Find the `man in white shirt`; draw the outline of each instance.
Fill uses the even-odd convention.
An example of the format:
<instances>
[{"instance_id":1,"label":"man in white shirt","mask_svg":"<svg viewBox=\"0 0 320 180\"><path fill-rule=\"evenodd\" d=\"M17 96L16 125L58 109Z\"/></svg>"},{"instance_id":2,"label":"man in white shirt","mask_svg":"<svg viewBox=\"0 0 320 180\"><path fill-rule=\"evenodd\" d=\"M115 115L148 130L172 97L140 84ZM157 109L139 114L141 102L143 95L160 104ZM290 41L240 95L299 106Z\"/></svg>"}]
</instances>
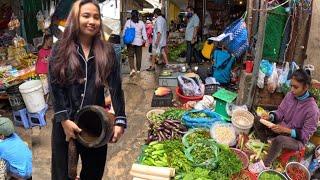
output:
<instances>
[{"instance_id":1,"label":"man in white shirt","mask_svg":"<svg viewBox=\"0 0 320 180\"><path fill-rule=\"evenodd\" d=\"M194 13L194 9L192 7L188 6L186 10L187 10L187 14L188 22L186 29L185 35L185 39L187 43L187 49L186 60L189 66L191 66L192 56L193 56L194 46L197 40L197 34L200 22L199 17Z\"/></svg>"},{"instance_id":2,"label":"man in white shirt","mask_svg":"<svg viewBox=\"0 0 320 180\"><path fill-rule=\"evenodd\" d=\"M167 55L164 50L167 44L167 23L164 17L162 16L161 11L160 9L156 8L154 11L154 17L156 18L153 31L152 51L152 65L146 70L151 71L155 70L155 64L156 56L159 56L161 52L163 58L166 65L168 64L168 60Z\"/></svg>"}]
</instances>

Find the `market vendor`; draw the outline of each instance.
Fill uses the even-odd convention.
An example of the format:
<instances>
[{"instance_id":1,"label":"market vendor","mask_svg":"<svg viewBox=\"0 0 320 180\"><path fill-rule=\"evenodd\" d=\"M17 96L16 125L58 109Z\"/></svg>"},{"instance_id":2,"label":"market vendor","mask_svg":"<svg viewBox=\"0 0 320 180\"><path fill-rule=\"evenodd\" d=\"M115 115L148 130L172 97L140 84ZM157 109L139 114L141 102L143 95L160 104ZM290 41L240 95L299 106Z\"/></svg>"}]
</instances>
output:
<instances>
[{"instance_id":1,"label":"market vendor","mask_svg":"<svg viewBox=\"0 0 320 180\"><path fill-rule=\"evenodd\" d=\"M31 179L32 171L32 153L27 144L15 133L14 126L12 122L9 118L1 117L0 118L0 174L0 179L7 174L11 178L20 180L27 179ZM6 167L3 165L6 164Z\"/></svg>"},{"instance_id":2,"label":"market vendor","mask_svg":"<svg viewBox=\"0 0 320 180\"><path fill-rule=\"evenodd\" d=\"M265 143L267 142L271 142L271 146L265 159L250 165L249 170L253 172L258 173L270 167L275 159L279 156L283 149L298 151L302 149L316 130L319 117L319 110L314 97L310 94L309 89L311 85L311 77L305 70L299 69L292 74L291 83L291 92L287 93L287 94L276 111L268 113L270 115L262 115L262 119L268 120L275 124L268 127L260 122L260 117L255 119L254 127L255 133L260 140Z\"/></svg>"}]
</instances>

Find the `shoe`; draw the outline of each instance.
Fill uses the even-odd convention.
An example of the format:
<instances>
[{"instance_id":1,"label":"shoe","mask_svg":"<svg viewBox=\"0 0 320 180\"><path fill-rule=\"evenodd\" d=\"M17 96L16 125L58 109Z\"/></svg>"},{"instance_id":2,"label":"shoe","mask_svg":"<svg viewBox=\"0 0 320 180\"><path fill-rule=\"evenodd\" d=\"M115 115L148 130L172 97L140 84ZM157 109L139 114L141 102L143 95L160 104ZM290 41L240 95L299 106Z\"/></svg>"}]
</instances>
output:
<instances>
[{"instance_id":1,"label":"shoe","mask_svg":"<svg viewBox=\"0 0 320 180\"><path fill-rule=\"evenodd\" d=\"M151 66L147 69L145 70L149 71L154 71L155 69L156 68Z\"/></svg>"},{"instance_id":2,"label":"shoe","mask_svg":"<svg viewBox=\"0 0 320 180\"><path fill-rule=\"evenodd\" d=\"M130 73L131 78L132 77L132 75L133 77L136 72L133 68Z\"/></svg>"}]
</instances>

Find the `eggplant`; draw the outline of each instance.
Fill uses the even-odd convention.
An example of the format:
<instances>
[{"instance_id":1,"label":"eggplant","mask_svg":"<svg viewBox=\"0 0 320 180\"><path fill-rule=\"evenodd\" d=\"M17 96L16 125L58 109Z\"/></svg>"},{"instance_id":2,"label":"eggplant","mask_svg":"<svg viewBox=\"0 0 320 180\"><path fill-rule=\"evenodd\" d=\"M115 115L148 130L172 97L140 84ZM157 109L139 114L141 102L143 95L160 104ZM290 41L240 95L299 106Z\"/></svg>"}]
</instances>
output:
<instances>
[{"instance_id":1,"label":"eggplant","mask_svg":"<svg viewBox=\"0 0 320 180\"><path fill-rule=\"evenodd\" d=\"M160 131L159 134L162 139L165 140L167 139L165 135L164 135L162 131Z\"/></svg>"},{"instance_id":2,"label":"eggplant","mask_svg":"<svg viewBox=\"0 0 320 180\"><path fill-rule=\"evenodd\" d=\"M165 129L162 131L168 134L171 134L171 130Z\"/></svg>"},{"instance_id":3,"label":"eggplant","mask_svg":"<svg viewBox=\"0 0 320 180\"><path fill-rule=\"evenodd\" d=\"M164 122L164 124L167 130L168 127L170 130L171 130L175 128L175 127L168 123L169 122Z\"/></svg>"}]
</instances>

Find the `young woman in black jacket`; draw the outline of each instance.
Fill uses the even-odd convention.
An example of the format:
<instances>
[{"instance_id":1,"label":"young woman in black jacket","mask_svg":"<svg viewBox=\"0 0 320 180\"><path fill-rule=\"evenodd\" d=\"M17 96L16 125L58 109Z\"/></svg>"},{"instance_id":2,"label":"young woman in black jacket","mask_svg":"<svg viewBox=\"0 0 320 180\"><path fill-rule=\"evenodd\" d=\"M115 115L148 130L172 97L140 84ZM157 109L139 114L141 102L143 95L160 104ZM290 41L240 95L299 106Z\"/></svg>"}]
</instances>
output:
<instances>
[{"instance_id":1,"label":"young woman in black jacket","mask_svg":"<svg viewBox=\"0 0 320 180\"><path fill-rule=\"evenodd\" d=\"M76 112L85 106L92 105L104 106L104 89L106 84L109 88L116 116L113 135L111 142L116 143L124 132L127 125L125 110L124 96L121 84L120 69L120 65L116 58L112 45L106 42L103 35L101 17L99 6L94 0L81 0L74 3L68 17L66 27L63 36L53 49L49 67L50 83L54 100L54 117L52 133L52 180L63 180L68 179L68 142L71 138L75 138L75 134L82 130L73 122ZM76 142L77 150L81 156L82 168L80 175L81 180L98 180L102 179L106 160L107 149L107 145L99 148L87 148Z\"/></svg>"}]
</instances>

